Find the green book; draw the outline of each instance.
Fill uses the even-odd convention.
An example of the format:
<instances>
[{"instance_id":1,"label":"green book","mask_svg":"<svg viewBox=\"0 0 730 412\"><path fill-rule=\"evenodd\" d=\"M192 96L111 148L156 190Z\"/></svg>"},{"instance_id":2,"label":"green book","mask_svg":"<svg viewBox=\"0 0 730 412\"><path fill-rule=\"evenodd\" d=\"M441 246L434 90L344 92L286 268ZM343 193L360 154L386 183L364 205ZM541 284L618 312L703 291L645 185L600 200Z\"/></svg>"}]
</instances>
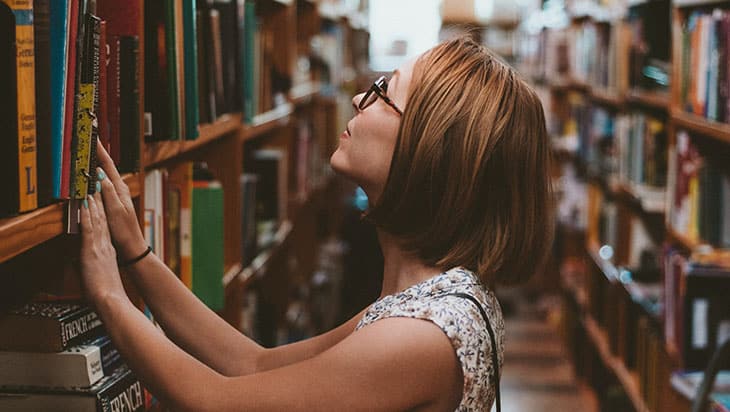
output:
<instances>
[{"instance_id":1,"label":"green book","mask_svg":"<svg viewBox=\"0 0 730 412\"><path fill-rule=\"evenodd\" d=\"M185 113L186 119L185 123L186 129L185 136L186 140L193 140L197 138L199 134L198 128L199 122L199 109L198 105L199 97L198 83L197 48L196 7L195 0L183 0L184 60L185 86Z\"/></svg>"},{"instance_id":2,"label":"green book","mask_svg":"<svg viewBox=\"0 0 730 412\"><path fill-rule=\"evenodd\" d=\"M223 210L224 194L220 182L214 181L195 181L193 186L192 221L192 290L207 306L214 310L222 310L224 302L224 290L222 281L224 274L224 225Z\"/></svg>"}]
</instances>

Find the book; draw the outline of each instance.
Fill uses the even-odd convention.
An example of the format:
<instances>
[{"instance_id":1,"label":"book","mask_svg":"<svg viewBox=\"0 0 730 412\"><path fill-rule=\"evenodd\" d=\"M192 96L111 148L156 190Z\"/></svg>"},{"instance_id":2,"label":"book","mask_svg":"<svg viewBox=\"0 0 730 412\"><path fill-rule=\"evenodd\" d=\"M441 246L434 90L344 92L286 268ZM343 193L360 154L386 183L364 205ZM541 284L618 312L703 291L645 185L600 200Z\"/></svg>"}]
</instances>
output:
<instances>
[{"instance_id":1,"label":"book","mask_svg":"<svg viewBox=\"0 0 730 412\"><path fill-rule=\"evenodd\" d=\"M224 290L222 281L224 274L224 224L223 207L224 195L222 185L217 180L195 180L193 184L192 205L192 290L207 306L214 310L222 310L224 301Z\"/></svg>"},{"instance_id":2,"label":"book","mask_svg":"<svg viewBox=\"0 0 730 412\"><path fill-rule=\"evenodd\" d=\"M36 302L27 304L21 308L10 312L0 317L0 328L3 332L0 336L0 350L50 352L59 352L71 346L80 344L101 334L102 330L102 324L97 314L88 307L77 303L61 302Z\"/></svg>"},{"instance_id":3,"label":"book","mask_svg":"<svg viewBox=\"0 0 730 412\"><path fill-rule=\"evenodd\" d=\"M77 346L73 346L63 351L51 353L31 352L0 351L0 363L4 366L0 371L0 387L13 386L58 387L89 387L101 379L105 374L111 374L116 368L122 364L120 356L107 336L103 336L98 339Z\"/></svg>"},{"instance_id":4,"label":"book","mask_svg":"<svg viewBox=\"0 0 730 412\"><path fill-rule=\"evenodd\" d=\"M47 205L52 201L52 169L51 102L51 56L50 41L50 6L51 0L34 0L33 26L34 30L35 76L35 92L37 165L37 203L39 207Z\"/></svg>"},{"instance_id":5,"label":"book","mask_svg":"<svg viewBox=\"0 0 730 412\"><path fill-rule=\"evenodd\" d=\"M15 75L15 82L16 90L7 95L10 99L15 99L16 114L15 129L10 135L15 137L17 141L16 151L17 159L17 169L12 175L16 183L11 194L12 198L17 198L17 205L13 205L17 212L26 212L37 208L36 120L35 107L35 69L33 15L33 0L24 1L2 0L9 7L15 17L12 25L15 29L14 46L15 52L10 60L16 64Z\"/></svg>"},{"instance_id":6,"label":"book","mask_svg":"<svg viewBox=\"0 0 730 412\"><path fill-rule=\"evenodd\" d=\"M140 109L139 82L140 78L139 67L139 38L135 36L125 36L119 36L119 68L120 78L119 82L120 92L119 96L120 108L119 130L120 146L120 156L119 171L123 173L131 173L140 170L140 134L141 130L140 121Z\"/></svg>"},{"instance_id":7,"label":"book","mask_svg":"<svg viewBox=\"0 0 730 412\"><path fill-rule=\"evenodd\" d=\"M112 374L104 377L90 387L84 388L37 388L33 387L7 388L0 389L0 410L10 410L20 412L59 411L92 412L120 411L133 412L146 410L146 390L128 367L122 366Z\"/></svg>"},{"instance_id":8,"label":"book","mask_svg":"<svg viewBox=\"0 0 730 412\"><path fill-rule=\"evenodd\" d=\"M192 163L186 161L168 170L167 210L166 217L168 224L167 237L168 265L180 278L185 285L192 289L191 244L192 238L191 227L192 177Z\"/></svg>"},{"instance_id":9,"label":"book","mask_svg":"<svg viewBox=\"0 0 730 412\"><path fill-rule=\"evenodd\" d=\"M680 301L682 306L682 345L680 349L682 364L685 369L700 369L705 367L719 344L730 336L730 312L727 305L726 292L730 286L730 268L705 265L690 261L683 269L681 290L682 296ZM721 368L730 368L730 362L726 362Z\"/></svg>"},{"instance_id":10,"label":"book","mask_svg":"<svg viewBox=\"0 0 730 412\"><path fill-rule=\"evenodd\" d=\"M240 199L241 217L241 253L243 266L247 266L252 262L256 255L257 251L257 236L256 213L256 196L258 176L252 173L243 173L239 179L241 201Z\"/></svg>"},{"instance_id":11,"label":"book","mask_svg":"<svg viewBox=\"0 0 730 412\"><path fill-rule=\"evenodd\" d=\"M68 50L67 58L68 62L66 74L63 129L63 146L61 170L60 198L66 199L70 198L71 172L71 155L72 141L74 138L74 125L75 105L77 86L77 69L79 56L78 50L79 18L81 3L80 1L71 1L71 7L69 11Z\"/></svg>"},{"instance_id":12,"label":"book","mask_svg":"<svg viewBox=\"0 0 730 412\"><path fill-rule=\"evenodd\" d=\"M5 101L6 108L0 111L0 135L13 138L0 138L0 169L4 176L8 176L3 185L5 195L0 198L0 216L5 216L17 213L19 209L19 192L17 174L18 169L17 128L17 99L8 97ZM0 96L15 96L17 88L16 81L16 74L17 68L15 62L16 51L15 46L15 18L12 10L4 3L0 2Z\"/></svg>"},{"instance_id":13,"label":"book","mask_svg":"<svg viewBox=\"0 0 730 412\"><path fill-rule=\"evenodd\" d=\"M174 128L176 123L175 114L177 110L176 96L174 96L175 72L175 63L174 56L167 56L174 51L174 45L169 44L169 37L173 35L169 26L171 22L169 15L173 0L165 1L145 2L145 49L149 52L145 53L144 69L145 73L145 140L150 142L154 141L171 140L176 136Z\"/></svg>"},{"instance_id":14,"label":"book","mask_svg":"<svg viewBox=\"0 0 730 412\"><path fill-rule=\"evenodd\" d=\"M184 61L185 83L184 92L185 108L185 140L193 140L199 136L198 125L200 121L199 118L198 61L198 41L196 4L195 0L182 0L183 16L183 27L184 45L183 49Z\"/></svg>"},{"instance_id":15,"label":"book","mask_svg":"<svg viewBox=\"0 0 730 412\"><path fill-rule=\"evenodd\" d=\"M51 163L51 194L53 198L60 199L67 197L61 191L61 179L64 144L64 122L67 81L66 83L67 70L69 62L69 33L71 20L72 0L56 0L50 2L50 69L50 92L51 96L50 103Z\"/></svg>"}]
</instances>

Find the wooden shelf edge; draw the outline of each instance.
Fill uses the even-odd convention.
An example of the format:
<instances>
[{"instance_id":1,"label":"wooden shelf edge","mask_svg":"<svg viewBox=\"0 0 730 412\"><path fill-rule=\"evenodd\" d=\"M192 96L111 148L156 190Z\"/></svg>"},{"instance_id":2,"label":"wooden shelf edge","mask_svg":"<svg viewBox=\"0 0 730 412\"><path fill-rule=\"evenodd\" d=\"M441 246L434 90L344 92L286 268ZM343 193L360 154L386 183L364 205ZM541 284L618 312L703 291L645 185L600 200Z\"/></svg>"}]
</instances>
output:
<instances>
[{"instance_id":1,"label":"wooden shelf edge","mask_svg":"<svg viewBox=\"0 0 730 412\"><path fill-rule=\"evenodd\" d=\"M271 246L257 255L248 266L242 269L238 268L237 272L229 271L226 275L223 280L224 287L231 287L234 282L247 286L262 275L269 263L270 259L274 256L281 246L285 243L292 231L293 226L290 221L285 221L279 227L274 237L275 240Z\"/></svg>"},{"instance_id":2,"label":"wooden shelf edge","mask_svg":"<svg viewBox=\"0 0 730 412\"><path fill-rule=\"evenodd\" d=\"M728 0L673 0L672 3L675 7L681 8L690 7L694 7L709 6L717 4L726 2Z\"/></svg>"},{"instance_id":3,"label":"wooden shelf edge","mask_svg":"<svg viewBox=\"0 0 730 412\"><path fill-rule=\"evenodd\" d=\"M149 169L162 163L195 149L208 144L234 132L242 127L242 115L239 113L225 114L220 117L213 123L200 125L199 130L199 135L195 140L179 141L168 141L144 143L143 162L145 169Z\"/></svg>"},{"instance_id":4,"label":"wooden shelf edge","mask_svg":"<svg viewBox=\"0 0 730 412\"><path fill-rule=\"evenodd\" d=\"M605 366L612 371L619 381L630 399L637 412L650 412L642 397L635 378L620 359L612 354L607 340L603 332L592 317L586 314L583 318L583 323L588 335L598 352Z\"/></svg>"},{"instance_id":5,"label":"wooden shelf edge","mask_svg":"<svg viewBox=\"0 0 730 412\"><path fill-rule=\"evenodd\" d=\"M730 124L720 123L689 113L684 112L680 110L672 110L672 120L680 127L686 129L690 132L697 133L720 141L726 143L730 143Z\"/></svg>"},{"instance_id":6,"label":"wooden shelf edge","mask_svg":"<svg viewBox=\"0 0 730 412\"><path fill-rule=\"evenodd\" d=\"M0 262L4 262L64 233L65 207L66 201L60 201L53 204L16 216L0 220L0 238L4 240L0 245ZM138 197L141 191L140 176L139 172L131 174L124 174L122 178L129 188L132 197Z\"/></svg>"},{"instance_id":7,"label":"wooden shelf edge","mask_svg":"<svg viewBox=\"0 0 730 412\"><path fill-rule=\"evenodd\" d=\"M290 116L294 112L293 104L287 103L269 111L255 116L252 123L244 126L244 130L241 134L241 139L245 141L253 139L269 132L288 123Z\"/></svg>"},{"instance_id":8,"label":"wooden shelf edge","mask_svg":"<svg viewBox=\"0 0 730 412\"><path fill-rule=\"evenodd\" d=\"M619 280L618 270L616 268L612 263L607 261L600 257L599 252L600 246L596 242L592 242L588 241L586 247L587 251L594 263L601 271L608 281L612 283L618 282Z\"/></svg>"},{"instance_id":9,"label":"wooden shelf edge","mask_svg":"<svg viewBox=\"0 0 730 412\"><path fill-rule=\"evenodd\" d=\"M701 242L691 240L689 238L675 230L671 225L667 225L666 231L669 238L683 248L690 252L696 249L701 243Z\"/></svg>"},{"instance_id":10,"label":"wooden shelf edge","mask_svg":"<svg viewBox=\"0 0 730 412\"><path fill-rule=\"evenodd\" d=\"M304 83L291 88L289 95L289 99L293 105L298 106L308 102L312 100L319 93L321 89L321 85L318 83L309 81L311 82Z\"/></svg>"},{"instance_id":11,"label":"wooden shelf edge","mask_svg":"<svg viewBox=\"0 0 730 412\"><path fill-rule=\"evenodd\" d=\"M594 87L595 88L591 88L590 93L591 99L596 102L605 106L609 106L616 109L620 109L624 106L625 102L623 97L618 94L606 89Z\"/></svg>"},{"instance_id":12,"label":"wooden shelf edge","mask_svg":"<svg viewBox=\"0 0 730 412\"><path fill-rule=\"evenodd\" d=\"M654 92L646 91L638 89L632 89L627 94L627 100L632 103L639 104L653 108L667 111L670 106L670 98L668 93Z\"/></svg>"}]
</instances>

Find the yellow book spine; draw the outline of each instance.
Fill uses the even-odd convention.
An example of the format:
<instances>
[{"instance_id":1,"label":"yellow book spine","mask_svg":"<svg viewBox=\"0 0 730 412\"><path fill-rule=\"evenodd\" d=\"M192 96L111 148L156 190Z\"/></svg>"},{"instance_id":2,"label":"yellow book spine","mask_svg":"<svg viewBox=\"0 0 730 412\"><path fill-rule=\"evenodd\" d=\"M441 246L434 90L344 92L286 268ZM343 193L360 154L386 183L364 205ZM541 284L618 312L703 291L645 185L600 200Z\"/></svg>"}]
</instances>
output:
<instances>
[{"instance_id":1,"label":"yellow book spine","mask_svg":"<svg viewBox=\"0 0 730 412\"><path fill-rule=\"evenodd\" d=\"M36 143L35 94L35 69L33 15L33 0L3 0L13 12L16 21L17 79L17 101L18 149L19 155L18 170L20 194L19 211L24 212L37 208Z\"/></svg>"},{"instance_id":2,"label":"yellow book spine","mask_svg":"<svg viewBox=\"0 0 730 412\"><path fill-rule=\"evenodd\" d=\"M73 198L78 199L85 199L88 193L89 169L91 146L90 148L92 131L95 126L94 105L94 85L91 83L82 83L80 86L80 92L79 107L77 113L77 124L76 133L77 137L76 156L74 160L74 174L72 177L72 188Z\"/></svg>"}]
</instances>

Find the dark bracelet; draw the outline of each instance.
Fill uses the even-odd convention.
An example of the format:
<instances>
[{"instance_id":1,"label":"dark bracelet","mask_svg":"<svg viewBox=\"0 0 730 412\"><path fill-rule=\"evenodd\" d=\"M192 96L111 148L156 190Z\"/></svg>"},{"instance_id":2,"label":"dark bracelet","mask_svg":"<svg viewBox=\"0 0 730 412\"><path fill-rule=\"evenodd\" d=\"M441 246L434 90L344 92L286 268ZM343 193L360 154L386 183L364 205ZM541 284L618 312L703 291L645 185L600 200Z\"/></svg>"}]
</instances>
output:
<instances>
[{"instance_id":1,"label":"dark bracelet","mask_svg":"<svg viewBox=\"0 0 730 412\"><path fill-rule=\"evenodd\" d=\"M144 258L149 254L152 252L152 247L148 246L146 250L143 253L136 257L126 261L118 261L118 266L123 268L124 267L130 266L138 262Z\"/></svg>"}]
</instances>

